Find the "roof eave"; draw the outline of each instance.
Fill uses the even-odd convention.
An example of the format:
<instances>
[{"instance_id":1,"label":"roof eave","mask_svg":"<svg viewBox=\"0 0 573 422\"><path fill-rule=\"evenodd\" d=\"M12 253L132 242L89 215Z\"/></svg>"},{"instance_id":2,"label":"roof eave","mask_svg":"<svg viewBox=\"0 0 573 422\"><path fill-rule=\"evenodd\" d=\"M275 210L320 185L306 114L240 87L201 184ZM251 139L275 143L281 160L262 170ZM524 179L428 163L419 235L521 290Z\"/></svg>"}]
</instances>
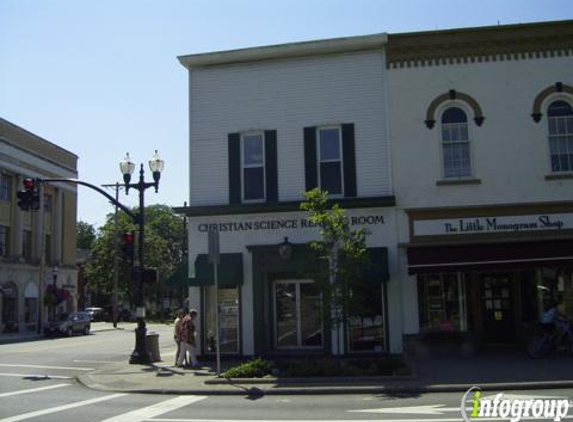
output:
<instances>
[{"instance_id":1,"label":"roof eave","mask_svg":"<svg viewBox=\"0 0 573 422\"><path fill-rule=\"evenodd\" d=\"M387 41L388 37L386 33L342 38L275 45L209 53L180 56L177 58L183 66L190 70L197 67L268 60L296 57L339 53L383 48Z\"/></svg>"}]
</instances>

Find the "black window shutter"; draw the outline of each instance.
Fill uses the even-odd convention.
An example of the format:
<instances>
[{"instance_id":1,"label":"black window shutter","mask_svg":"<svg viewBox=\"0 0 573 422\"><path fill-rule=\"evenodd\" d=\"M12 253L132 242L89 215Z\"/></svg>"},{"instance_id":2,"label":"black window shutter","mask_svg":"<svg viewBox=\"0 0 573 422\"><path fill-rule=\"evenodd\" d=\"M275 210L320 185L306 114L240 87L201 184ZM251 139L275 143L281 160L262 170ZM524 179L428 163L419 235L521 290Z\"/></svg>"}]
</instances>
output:
<instances>
[{"instance_id":1,"label":"black window shutter","mask_svg":"<svg viewBox=\"0 0 573 422\"><path fill-rule=\"evenodd\" d=\"M240 134L238 133L232 133L228 135L228 162L229 184L229 204L236 204L241 203L242 196L241 187L241 179Z\"/></svg>"},{"instance_id":2,"label":"black window shutter","mask_svg":"<svg viewBox=\"0 0 573 422\"><path fill-rule=\"evenodd\" d=\"M316 127L306 127L304 130L304 148L305 170L305 185L306 191L312 190L318 186L317 167L316 131Z\"/></svg>"},{"instance_id":3,"label":"black window shutter","mask_svg":"<svg viewBox=\"0 0 573 422\"><path fill-rule=\"evenodd\" d=\"M278 202L278 179L277 156L277 130L264 131L265 141L265 167L266 189L266 202Z\"/></svg>"},{"instance_id":4,"label":"black window shutter","mask_svg":"<svg viewBox=\"0 0 573 422\"><path fill-rule=\"evenodd\" d=\"M356 169L354 123L342 124L343 159L344 173L344 191L345 197L357 197Z\"/></svg>"}]
</instances>

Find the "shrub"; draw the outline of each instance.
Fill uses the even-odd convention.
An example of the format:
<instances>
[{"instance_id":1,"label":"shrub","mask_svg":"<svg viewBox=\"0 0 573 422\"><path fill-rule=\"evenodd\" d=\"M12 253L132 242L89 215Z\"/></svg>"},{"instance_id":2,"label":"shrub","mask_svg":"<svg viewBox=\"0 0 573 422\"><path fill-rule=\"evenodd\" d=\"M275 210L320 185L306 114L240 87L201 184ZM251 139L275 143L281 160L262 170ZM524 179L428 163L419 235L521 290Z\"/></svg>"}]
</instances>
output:
<instances>
[{"instance_id":1,"label":"shrub","mask_svg":"<svg viewBox=\"0 0 573 422\"><path fill-rule=\"evenodd\" d=\"M267 362L261 358L257 358L251 361L246 362L231 368L224 373L223 376L228 379L231 378L260 378L270 374L271 372L271 365Z\"/></svg>"}]
</instances>

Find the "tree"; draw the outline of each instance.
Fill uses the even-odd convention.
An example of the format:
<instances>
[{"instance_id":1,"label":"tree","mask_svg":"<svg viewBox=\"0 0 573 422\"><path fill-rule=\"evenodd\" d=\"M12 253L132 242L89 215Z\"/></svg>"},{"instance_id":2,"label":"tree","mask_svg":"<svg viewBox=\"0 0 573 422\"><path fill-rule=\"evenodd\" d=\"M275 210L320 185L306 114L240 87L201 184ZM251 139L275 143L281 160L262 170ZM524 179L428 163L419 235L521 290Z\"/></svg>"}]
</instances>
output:
<instances>
[{"instance_id":1,"label":"tree","mask_svg":"<svg viewBox=\"0 0 573 422\"><path fill-rule=\"evenodd\" d=\"M364 266L368 264L369 258L366 246L366 239L369 234L363 227L353 231L343 209L336 203L331 206L328 199L328 192L316 188L305 193L305 201L301 203L301 209L309 213L309 221L320 227L320 235L321 239L310 243L311 248L317 252L318 258L326 263L325 270L319 270L313 275L323 301L323 319L329 323L338 339L338 354L340 351L342 328L346 323L349 315L355 312L352 295L353 287L360 279Z\"/></svg>"},{"instance_id":2,"label":"tree","mask_svg":"<svg viewBox=\"0 0 573 422\"><path fill-rule=\"evenodd\" d=\"M145 208L145 226L144 263L146 268L157 268L159 273L160 281L169 278L185 258L183 251L186 234L183 227L183 218L173 213L170 207L163 205L153 205ZM86 273L92 287L97 289L99 305L104 306L111 303L110 299L113 287L115 250L115 227L113 214L109 213L103 226L99 228L92 250L91 258L86 267ZM131 266L122 260L120 255L120 266L119 289L121 296L133 303L134 298L129 295L136 291L135 286L132 282ZM120 211L118 215L119 243L124 232L135 232L135 250L138 251L138 244L137 227L129 216ZM145 299L150 300L158 297L160 286L154 285L145 286ZM137 214L137 208L132 209Z\"/></svg>"},{"instance_id":3,"label":"tree","mask_svg":"<svg viewBox=\"0 0 573 422\"><path fill-rule=\"evenodd\" d=\"M93 246L96 239L96 231L92 224L82 221L78 221L76 226L77 242L77 248L91 250Z\"/></svg>"}]
</instances>

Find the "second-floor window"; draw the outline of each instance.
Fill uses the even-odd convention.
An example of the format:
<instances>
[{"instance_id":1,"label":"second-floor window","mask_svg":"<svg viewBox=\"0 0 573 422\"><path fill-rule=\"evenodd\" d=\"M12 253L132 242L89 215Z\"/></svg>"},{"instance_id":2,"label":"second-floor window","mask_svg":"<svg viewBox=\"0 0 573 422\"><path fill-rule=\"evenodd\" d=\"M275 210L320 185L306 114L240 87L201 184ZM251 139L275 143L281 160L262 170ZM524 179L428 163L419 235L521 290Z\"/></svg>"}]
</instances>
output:
<instances>
[{"instance_id":1,"label":"second-floor window","mask_svg":"<svg viewBox=\"0 0 573 422\"><path fill-rule=\"evenodd\" d=\"M44 197L44 208L45 212L52 212L52 196L45 194Z\"/></svg>"},{"instance_id":2,"label":"second-floor window","mask_svg":"<svg viewBox=\"0 0 573 422\"><path fill-rule=\"evenodd\" d=\"M0 226L0 257L3 257L8 256L9 252L9 227L4 226Z\"/></svg>"},{"instance_id":3,"label":"second-floor window","mask_svg":"<svg viewBox=\"0 0 573 422\"><path fill-rule=\"evenodd\" d=\"M9 201L11 200L12 184L12 178L9 176L4 174L0 174L0 200L4 200Z\"/></svg>"},{"instance_id":4,"label":"second-floor window","mask_svg":"<svg viewBox=\"0 0 573 422\"><path fill-rule=\"evenodd\" d=\"M327 191L332 195L343 195L343 171L341 134L340 127L326 127L317 129L318 134L317 138L318 144L318 161L319 169L318 173L319 177L319 185L322 189Z\"/></svg>"},{"instance_id":5,"label":"second-floor window","mask_svg":"<svg viewBox=\"0 0 573 422\"><path fill-rule=\"evenodd\" d=\"M551 168L552 172L573 172L573 109L571 105L564 101L561 100L552 102L549 106L547 111L548 121L548 126L551 161Z\"/></svg>"},{"instance_id":6,"label":"second-floor window","mask_svg":"<svg viewBox=\"0 0 573 422\"><path fill-rule=\"evenodd\" d=\"M31 259L32 253L32 232L29 230L23 230L22 233L22 257L27 260Z\"/></svg>"},{"instance_id":7,"label":"second-floor window","mask_svg":"<svg viewBox=\"0 0 573 422\"><path fill-rule=\"evenodd\" d=\"M357 185L355 139L355 123L344 123L339 125L327 126L312 126L303 128L304 146L305 186L306 191L319 187L334 196L357 197Z\"/></svg>"},{"instance_id":8,"label":"second-floor window","mask_svg":"<svg viewBox=\"0 0 573 422\"><path fill-rule=\"evenodd\" d=\"M257 133L250 133L241 135L241 148L242 186L242 195L243 201L265 201L265 167L264 136L262 132Z\"/></svg>"},{"instance_id":9,"label":"second-floor window","mask_svg":"<svg viewBox=\"0 0 573 422\"><path fill-rule=\"evenodd\" d=\"M267 130L263 131L256 131L228 133L228 158L229 204L237 204L255 202L278 202L277 135L277 130Z\"/></svg>"},{"instance_id":10,"label":"second-floor window","mask_svg":"<svg viewBox=\"0 0 573 422\"><path fill-rule=\"evenodd\" d=\"M466 178L472 176L470 153L470 143L468 131L468 121L466 113L461 109L457 107L450 107L444 111L441 118L442 136L443 164L443 175L445 179L456 178Z\"/></svg>"}]
</instances>

